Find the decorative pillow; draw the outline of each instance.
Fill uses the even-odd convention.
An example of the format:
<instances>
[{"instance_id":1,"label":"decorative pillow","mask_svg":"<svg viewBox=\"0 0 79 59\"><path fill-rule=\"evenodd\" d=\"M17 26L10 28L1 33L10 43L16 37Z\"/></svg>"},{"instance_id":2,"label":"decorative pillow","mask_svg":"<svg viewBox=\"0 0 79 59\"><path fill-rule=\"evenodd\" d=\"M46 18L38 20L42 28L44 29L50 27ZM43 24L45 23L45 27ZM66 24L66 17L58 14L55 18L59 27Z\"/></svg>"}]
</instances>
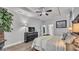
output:
<instances>
[{"instance_id":1,"label":"decorative pillow","mask_svg":"<svg viewBox=\"0 0 79 59\"><path fill-rule=\"evenodd\" d=\"M79 48L79 37L78 37L74 39L72 43L74 45Z\"/></svg>"},{"instance_id":2,"label":"decorative pillow","mask_svg":"<svg viewBox=\"0 0 79 59\"><path fill-rule=\"evenodd\" d=\"M64 33L63 36L62 40L65 40L67 36L67 33Z\"/></svg>"},{"instance_id":3,"label":"decorative pillow","mask_svg":"<svg viewBox=\"0 0 79 59\"><path fill-rule=\"evenodd\" d=\"M68 43L72 43L73 41L76 37L75 36L70 34L71 35L67 35L65 39L65 42Z\"/></svg>"}]
</instances>

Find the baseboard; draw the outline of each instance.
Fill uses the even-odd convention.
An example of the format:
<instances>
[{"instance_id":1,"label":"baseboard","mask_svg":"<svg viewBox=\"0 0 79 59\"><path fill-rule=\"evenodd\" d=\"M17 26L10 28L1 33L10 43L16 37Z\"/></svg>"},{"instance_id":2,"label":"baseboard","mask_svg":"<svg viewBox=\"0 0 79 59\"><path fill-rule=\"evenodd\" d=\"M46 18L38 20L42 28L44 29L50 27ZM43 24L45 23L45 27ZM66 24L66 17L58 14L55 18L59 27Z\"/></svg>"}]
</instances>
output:
<instances>
[{"instance_id":1,"label":"baseboard","mask_svg":"<svg viewBox=\"0 0 79 59\"><path fill-rule=\"evenodd\" d=\"M18 42L7 45L4 46L3 49L9 47L19 44L25 41L20 41Z\"/></svg>"}]
</instances>

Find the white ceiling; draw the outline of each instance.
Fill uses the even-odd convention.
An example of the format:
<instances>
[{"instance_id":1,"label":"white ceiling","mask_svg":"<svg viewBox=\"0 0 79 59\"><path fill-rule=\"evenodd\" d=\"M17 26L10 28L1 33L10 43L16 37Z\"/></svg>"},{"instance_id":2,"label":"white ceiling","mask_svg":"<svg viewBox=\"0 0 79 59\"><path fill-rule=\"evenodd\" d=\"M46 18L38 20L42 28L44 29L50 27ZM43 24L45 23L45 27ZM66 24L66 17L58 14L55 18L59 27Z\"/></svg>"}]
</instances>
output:
<instances>
[{"instance_id":1,"label":"white ceiling","mask_svg":"<svg viewBox=\"0 0 79 59\"><path fill-rule=\"evenodd\" d=\"M75 18L76 15L79 14L79 8L78 7L72 8L72 7L45 7L45 9L49 10L48 9L52 9L52 12L50 12L48 13L50 15L46 16L46 15L39 16L39 14L35 12L39 10L39 7L10 7L10 9L20 14L26 15L24 15L31 18L41 19L40 20L51 20L56 18L62 17L62 18L67 18L68 19L69 18L69 14L71 10L73 9L73 14ZM58 10L58 8L60 9ZM60 10L60 13L59 13ZM61 14L61 15L60 15Z\"/></svg>"},{"instance_id":2,"label":"white ceiling","mask_svg":"<svg viewBox=\"0 0 79 59\"><path fill-rule=\"evenodd\" d=\"M38 11L40 7L23 7L22 9L26 10L27 11L33 13L34 15L37 15L35 17L37 16L37 18L39 18L40 20L51 20L51 19L55 19L61 17L62 18L68 19L69 18L70 12L73 8L74 18L76 14L78 14L79 11L78 10L79 10L79 8L77 7L74 8L74 7L45 7L45 9L49 10L48 9L52 9L52 12L47 13L49 14L47 17L46 15L39 16L39 13L36 13L36 11ZM60 9L58 10L58 8ZM60 10L60 13L59 13ZM60 15L61 14L61 15Z\"/></svg>"}]
</instances>

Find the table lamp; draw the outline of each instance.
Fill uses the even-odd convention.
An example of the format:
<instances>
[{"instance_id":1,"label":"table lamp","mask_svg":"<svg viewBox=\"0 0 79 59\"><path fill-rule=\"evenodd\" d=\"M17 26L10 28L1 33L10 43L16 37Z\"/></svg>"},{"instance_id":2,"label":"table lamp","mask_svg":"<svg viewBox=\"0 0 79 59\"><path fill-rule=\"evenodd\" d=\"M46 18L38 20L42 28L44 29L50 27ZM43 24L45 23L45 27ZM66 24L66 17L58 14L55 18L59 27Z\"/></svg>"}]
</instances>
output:
<instances>
[{"instance_id":1,"label":"table lamp","mask_svg":"<svg viewBox=\"0 0 79 59\"><path fill-rule=\"evenodd\" d=\"M72 32L77 33L79 33L79 23L73 23L72 26Z\"/></svg>"}]
</instances>

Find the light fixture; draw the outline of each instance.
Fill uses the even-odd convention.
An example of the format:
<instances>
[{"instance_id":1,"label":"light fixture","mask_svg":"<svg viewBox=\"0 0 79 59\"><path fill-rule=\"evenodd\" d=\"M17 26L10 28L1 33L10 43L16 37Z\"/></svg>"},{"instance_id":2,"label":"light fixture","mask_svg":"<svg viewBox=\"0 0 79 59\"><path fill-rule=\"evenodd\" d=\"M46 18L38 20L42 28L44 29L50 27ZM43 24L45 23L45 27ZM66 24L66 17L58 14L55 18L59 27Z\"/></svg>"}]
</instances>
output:
<instances>
[{"instance_id":1,"label":"light fixture","mask_svg":"<svg viewBox=\"0 0 79 59\"><path fill-rule=\"evenodd\" d=\"M25 26L25 32L27 32L28 28L28 24L26 22L24 28Z\"/></svg>"}]
</instances>

